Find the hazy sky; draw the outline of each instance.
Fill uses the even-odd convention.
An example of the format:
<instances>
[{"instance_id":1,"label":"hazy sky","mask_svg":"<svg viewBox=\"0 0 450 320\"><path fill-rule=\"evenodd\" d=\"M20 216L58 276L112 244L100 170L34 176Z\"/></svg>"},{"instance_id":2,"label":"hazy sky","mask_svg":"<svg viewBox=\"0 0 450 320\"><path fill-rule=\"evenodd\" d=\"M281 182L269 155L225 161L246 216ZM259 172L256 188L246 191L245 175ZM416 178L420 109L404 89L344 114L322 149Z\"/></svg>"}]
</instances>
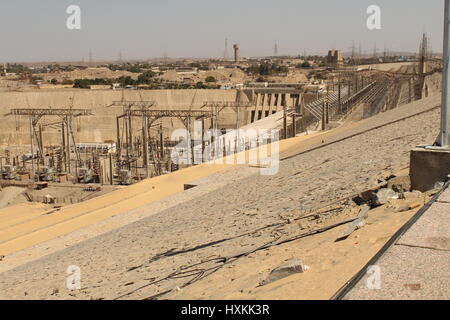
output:
<instances>
[{"instance_id":1,"label":"hazy sky","mask_svg":"<svg viewBox=\"0 0 450 320\"><path fill-rule=\"evenodd\" d=\"M233 43L240 43L242 56L263 56L272 54L277 40L279 54L317 53L322 53L331 48L349 51L354 39L356 46L361 43L364 52L373 52L375 42L380 52L385 48L397 51L402 50L417 51L422 31L427 31L431 38L433 52L442 52L443 7L444 0L223 0L67 0L0 0L0 61L32 61L81 60L83 56L87 61L91 49L94 60L117 59L121 50L124 59L142 59L163 56L165 51L171 57L223 57L225 37L229 38L229 56ZM382 30L369 31L366 26L366 8L374 3L381 8ZM68 30L66 26L67 17L66 10L69 5L79 5L81 9L81 30Z\"/></svg>"}]
</instances>

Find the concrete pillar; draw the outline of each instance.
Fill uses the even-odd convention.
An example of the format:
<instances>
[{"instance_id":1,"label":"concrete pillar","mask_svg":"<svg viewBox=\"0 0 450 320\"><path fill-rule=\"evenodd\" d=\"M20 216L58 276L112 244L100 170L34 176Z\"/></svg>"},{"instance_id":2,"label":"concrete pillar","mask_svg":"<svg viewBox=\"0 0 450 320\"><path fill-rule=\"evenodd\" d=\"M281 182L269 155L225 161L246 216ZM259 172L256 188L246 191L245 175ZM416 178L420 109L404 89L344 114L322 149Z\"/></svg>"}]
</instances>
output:
<instances>
[{"instance_id":1,"label":"concrete pillar","mask_svg":"<svg viewBox=\"0 0 450 320\"><path fill-rule=\"evenodd\" d=\"M438 149L433 149L433 147L417 147L411 151L410 162L410 170L411 186L413 190L417 190L422 192L430 190L434 188L436 182L447 182L447 177L450 173L450 150Z\"/></svg>"},{"instance_id":2,"label":"concrete pillar","mask_svg":"<svg viewBox=\"0 0 450 320\"><path fill-rule=\"evenodd\" d=\"M274 99L273 94L270 94L269 102L269 106L268 110L269 112L269 116L272 112L273 101Z\"/></svg>"}]
</instances>

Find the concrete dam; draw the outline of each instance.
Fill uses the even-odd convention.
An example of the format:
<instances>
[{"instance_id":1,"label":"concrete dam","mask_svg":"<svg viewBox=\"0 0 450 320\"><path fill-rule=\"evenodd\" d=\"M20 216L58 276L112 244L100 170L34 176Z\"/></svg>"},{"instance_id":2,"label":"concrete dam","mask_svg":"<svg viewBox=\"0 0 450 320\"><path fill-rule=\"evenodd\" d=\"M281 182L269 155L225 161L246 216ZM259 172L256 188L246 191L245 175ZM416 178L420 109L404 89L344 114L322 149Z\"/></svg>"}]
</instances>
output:
<instances>
[{"instance_id":1,"label":"concrete dam","mask_svg":"<svg viewBox=\"0 0 450 320\"><path fill-rule=\"evenodd\" d=\"M157 104L151 108L161 110L202 110L209 111L208 107L204 107L205 103L220 102L236 102L251 103L255 106L240 111L240 124L244 125L258 120L283 109L282 105L286 104L287 108L295 108L299 102L298 94L276 92L258 92L254 90L194 90L190 89L182 90L131 90L123 91L101 90L40 90L24 92L0 92L0 113L4 119L0 128L0 147L10 147L29 144L30 137L29 133L30 128L28 116L7 116L11 109L20 108L88 109L92 111L92 116L80 117L74 120L73 127L78 142L87 143L92 142L99 143L116 140L116 117L123 114L123 107L111 106L114 101L153 101ZM222 109L218 115L218 129L224 128L231 129L236 128L236 109L229 107ZM60 144L61 134L51 127L51 122L58 119L44 119L50 126L43 128L43 139L49 144ZM169 136L173 130L183 127L182 122L174 118L161 120L166 129L165 136Z\"/></svg>"}]
</instances>

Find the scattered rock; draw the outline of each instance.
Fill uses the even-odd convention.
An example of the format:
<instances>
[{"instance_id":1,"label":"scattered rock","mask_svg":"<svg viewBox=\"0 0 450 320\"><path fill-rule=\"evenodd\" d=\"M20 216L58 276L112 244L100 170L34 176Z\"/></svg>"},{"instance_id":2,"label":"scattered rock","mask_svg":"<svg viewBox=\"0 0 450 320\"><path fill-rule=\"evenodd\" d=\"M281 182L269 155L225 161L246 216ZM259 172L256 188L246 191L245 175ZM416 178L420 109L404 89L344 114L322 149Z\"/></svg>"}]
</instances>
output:
<instances>
[{"instance_id":1,"label":"scattered rock","mask_svg":"<svg viewBox=\"0 0 450 320\"><path fill-rule=\"evenodd\" d=\"M263 286L294 274L298 273L302 273L309 269L309 267L305 265L301 259L296 258L292 258L272 270L269 276L266 280L262 281L260 285Z\"/></svg>"},{"instance_id":2,"label":"scattered rock","mask_svg":"<svg viewBox=\"0 0 450 320\"><path fill-rule=\"evenodd\" d=\"M409 175L405 176L396 177L388 181L387 188L391 189L396 192L401 193L411 190L411 181Z\"/></svg>"},{"instance_id":3,"label":"scattered rock","mask_svg":"<svg viewBox=\"0 0 450 320\"><path fill-rule=\"evenodd\" d=\"M4 255L0 255L0 261L3 261L5 257Z\"/></svg>"},{"instance_id":4,"label":"scattered rock","mask_svg":"<svg viewBox=\"0 0 450 320\"><path fill-rule=\"evenodd\" d=\"M177 286L171 291L176 292L180 292L181 290L182 289L178 286Z\"/></svg>"},{"instance_id":5,"label":"scattered rock","mask_svg":"<svg viewBox=\"0 0 450 320\"><path fill-rule=\"evenodd\" d=\"M444 187L445 183L441 181L437 181L439 182L436 182L433 188L434 189L442 189Z\"/></svg>"},{"instance_id":6,"label":"scattered rock","mask_svg":"<svg viewBox=\"0 0 450 320\"><path fill-rule=\"evenodd\" d=\"M394 211L397 212L405 212L410 210L410 206L406 204L399 204L401 205L394 206Z\"/></svg>"},{"instance_id":7,"label":"scattered rock","mask_svg":"<svg viewBox=\"0 0 450 320\"><path fill-rule=\"evenodd\" d=\"M404 192L403 194L403 198L407 200L414 199L422 197L422 192L418 191L413 191L411 192Z\"/></svg>"},{"instance_id":8,"label":"scattered rock","mask_svg":"<svg viewBox=\"0 0 450 320\"><path fill-rule=\"evenodd\" d=\"M378 191L375 196L374 203L374 204L378 205L382 205L387 203L390 199L398 199L398 194L394 191L391 189L387 188L383 188L379 190Z\"/></svg>"}]
</instances>

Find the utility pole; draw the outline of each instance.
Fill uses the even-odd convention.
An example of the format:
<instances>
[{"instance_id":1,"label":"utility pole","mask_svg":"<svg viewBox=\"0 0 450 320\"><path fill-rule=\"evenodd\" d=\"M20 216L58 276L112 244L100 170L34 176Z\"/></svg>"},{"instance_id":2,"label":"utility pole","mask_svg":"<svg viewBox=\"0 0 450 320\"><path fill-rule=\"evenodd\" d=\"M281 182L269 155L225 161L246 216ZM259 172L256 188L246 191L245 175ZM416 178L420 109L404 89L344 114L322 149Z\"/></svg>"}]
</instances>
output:
<instances>
[{"instance_id":1,"label":"utility pole","mask_svg":"<svg viewBox=\"0 0 450 320\"><path fill-rule=\"evenodd\" d=\"M149 178L149 165L148 160L149 162L148 137L148 119L145 115L143 118L143 129L142 127L143 133L143 162L145 169L146 178Z\"/></svg>"},{"instance_id":2,"label":"utility pole","mask_svg":"<svg viewBox=\"0 0 450 320\"><path fill-rule=\"evenodd\" d=\"M31 161L32 167L31 178L33 185L35 181L35 174L34 155L34 148L33 129L33 118L34 117L30 116L30 135L31 157Z\"/></svg>"},{"instance_id":3,"label":"utility pole","mask_svg":"<svg viewBox=\"0 0 450 320\"><path fill-rule=\"evenodd\" d=\"M67 160L68 172L70 175L71 171L71 152L70 133L70 126L71 128L70 121L70 117L68 116L66 116L66 141L67 139L66 144L67 151L66 149L67 156L66 160Z\"/></svg>"},{"instance_id":4,"label":"utility pole","mask_svg":"<svg viewBox=\"0 0 450 320\"><path fill-rule=\"evenodd\" d=\"M443 62L443 68L442 91L441 121L441 126L440 135L438 141L439 146L443 147L447 147L449 144L449 128L448 124L449 110L450 94L449 96L450 78L449 60L450 48L449 49L450 41L450 34L449 30L450 18L450 0L445 0L444 27L444 35Z\"/></svg>"},{"instance_id":5,"label":"utility pole","mask_svg":"<svg viewBox=\"0 0 450 320\"><path fill-rule=\"evenodd\" d=\"M342 73L338 72L338 113L341 113L342 109L341 102L341 74Z\"/></svg>"},{"instance_id":6,"label":"utility pole","mask_svg":"<svg viewBox=\"0 0 450 320\"><path fill-rule=\"evenodd\" d=\"M89 66L91 67L93 63L93 57L91 49L89 52Z\"/></svg>"},{"instance_id":7,"label":"utility pole","mask_svg":"<svg viewBox=\"0 0 450 320\"><path fill-rule=\"evenodd\" d=\"M286 103L283 103L283 125L284 135L284 139L286 139L288 138L287 129L287 108Z\"/></svg>"},{"instance_id":8,"label":"utility pole","mask_svg":"<svg viewBox=\"0 0 450 320\"><path fill-rule=\"evenodd\" d=\"M296 111L294 111L294 113L292 115L292 120L293 126L292 124L293 130L292 130L293 132L292 137L296 137L297 128L296 123Z\"/></svg>"},{"instance_id":9,"label":"utility pole","mask_svg":"<svg viewBox=\"0 0 450 320\"><path fill-rule=\"evenodd\" d=\"M112 153L109 153L109 169L110 181L110 185L113 185L114 183L114 179L113 181L114 176L113 175L113 168Z\"/></svg>"},{"instance_id":10,"label":"utility pole","mask_svg":"<svg viewBox=\"0 0 450 320\"><path fill-rule=\"evenodd\" d=\"M160 136L159 138L160 142L160 159L164 159L164 147L163 132L163 128L162 121L161 121L159 129L161 130L159 132Z\"/></svg>"},{"instance_id":11,"label":"utility pole","mask_svg":"<svg viewBox=\"0 0 450 320\"><path fill-rule=\"evenodd\" d=\"M225 42L224 55L224 61L227 61L228 59L228 38L225 38Z\"/></svg>"},{"instance_id":12,"label":"utility pole","mask_svg":"<svg viewBox=\"0 0 450 320\"><path fill-rule=\"evenodd\" d=\"M325 111L326 113L325 108L325 101L323 101L322 104L322 114L321 125L321 129L323 132L326 128L326 123L325 125L326 120Z\"/></svg>"}]
</instances>

